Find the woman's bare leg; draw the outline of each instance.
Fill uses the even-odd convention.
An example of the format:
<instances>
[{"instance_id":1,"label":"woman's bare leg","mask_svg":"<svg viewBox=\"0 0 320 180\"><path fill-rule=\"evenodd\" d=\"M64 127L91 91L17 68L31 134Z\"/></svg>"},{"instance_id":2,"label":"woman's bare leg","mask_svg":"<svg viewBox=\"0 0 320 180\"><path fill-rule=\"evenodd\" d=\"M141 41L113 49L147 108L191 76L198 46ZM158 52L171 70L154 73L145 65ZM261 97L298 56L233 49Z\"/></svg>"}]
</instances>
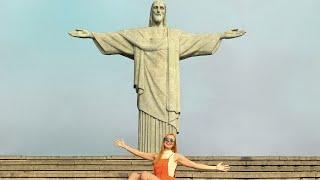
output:
<instances>
[{"instance_id":1,"label":"woman's bare leg","mask_svg":"<svg viewBox=\"0 0 320 180\"><path fill-rule=\"evenodd\" d=\"M145 171L143 172L142 172L141 176L141 180L160 180L158 177L151 173Z\"/></svg>"},{"instance_id":2,"label":"woman's bare leg","mask_svg":"<svg viewBox=\"0 0 320 180\"><path fill-rule=\"evenodd\" d=\"M129 175L131 176L128 177L128 180L140 180L140 178L141 174L137 173L133 173Z\"/></svg>"}]
</instances>

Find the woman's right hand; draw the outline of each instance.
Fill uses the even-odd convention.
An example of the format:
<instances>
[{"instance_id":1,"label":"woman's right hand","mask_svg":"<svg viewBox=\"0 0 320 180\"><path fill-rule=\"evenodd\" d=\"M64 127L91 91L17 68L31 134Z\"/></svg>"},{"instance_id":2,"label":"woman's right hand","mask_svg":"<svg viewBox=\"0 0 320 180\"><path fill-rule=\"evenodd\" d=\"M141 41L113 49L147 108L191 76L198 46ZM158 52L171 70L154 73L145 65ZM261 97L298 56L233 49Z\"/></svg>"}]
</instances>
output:
<instances>
[{"instance_id":1,"label":"woman's right hand","mask_svg":"<svg viewBox=\"0 0 320 180\"><path fill-rule=\"evenodd\" d=\"M122 148L126 149L127 146L123 139L119 139L121 140L116 140L115 143L117 146Z\"/></svg>"}]
</instances>

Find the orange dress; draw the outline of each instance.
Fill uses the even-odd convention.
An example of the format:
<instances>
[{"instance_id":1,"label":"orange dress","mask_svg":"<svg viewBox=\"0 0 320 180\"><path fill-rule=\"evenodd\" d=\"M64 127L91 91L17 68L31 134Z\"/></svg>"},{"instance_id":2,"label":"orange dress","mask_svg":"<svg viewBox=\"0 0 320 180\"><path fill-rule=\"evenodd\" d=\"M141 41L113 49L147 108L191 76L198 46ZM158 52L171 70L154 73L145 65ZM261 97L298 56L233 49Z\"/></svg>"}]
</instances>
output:
<instances>
[{"instance_id":1,"label":"orange dress","mask_svg":"<svg viewBox=\"0 0 320 180\"><path fill-rule=\"evenodd\" d=\"M154 175L161 179L162 180L175 180L175 178L168 175L168 159L161 159L159 160L155 163L154 163L153 167L154 171Z\"/></svg>"}]
</instances>

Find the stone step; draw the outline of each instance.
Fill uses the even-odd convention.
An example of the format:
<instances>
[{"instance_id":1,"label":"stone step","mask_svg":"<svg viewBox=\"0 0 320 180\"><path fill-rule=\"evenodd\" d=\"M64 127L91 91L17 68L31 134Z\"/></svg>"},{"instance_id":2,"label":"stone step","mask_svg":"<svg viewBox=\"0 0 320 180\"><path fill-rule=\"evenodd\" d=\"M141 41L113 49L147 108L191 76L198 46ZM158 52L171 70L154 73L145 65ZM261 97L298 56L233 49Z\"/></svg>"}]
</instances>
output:
<instances>
[{"instance_id":1,"label":"stone step","mask_svg":"<svg viewBox=\"0 0 320 180\"><path fill-rule=\"evenodd\" d=\"M128 175L133 172L152 171L152 162L129 156L83 156L19 156L0 156L0 179L27 179L29 180L34 179L38 180L43 179L79 179L83 180L104 179L127 179ZM206 157L192 156L188 158L196 162L212 165L215 165L222 161L232 166L230 172L204 171L196 170L178 165L177 174L177 179L304 179L320 179L320 157L211 157Z\"/></svg>"},{"instance_id":2,"label":"stone step","mask_svg":"<svg viewBox=\"0 0 320 180\"><path fill-rule=\"evenodd\" d=\"M0 178L2 180L14 180L12 179L21 180L34 180L32 179L39 180L80 180L78 179L85 180L126 180L129 178L116 178L112 177L114 178ZM191 180L191 178L179 178L179 180ZM299 180L301 179L297 179L295 180Z\"/></svg>"},{"instance_id":3,"label":"stone step","mask_svg":"<svg viewBox=\"0 0 320 180\"><path fill-rule=\"evenodd\" d=\"M65 170L72 171L93 171L97 170L104 171L152 171L152 165L123 165L104 165L82 164L69 165L49 164L51 165L43 164L38 165L30 164L25 164L21 165L0 165L0 171L53 171L51 170L61 171ZM231 166L230 172L275 172L311 172L316 171L320 172L320 165L316 166ZM202 171L200 170L195 170L191 168L180 166L176 169L179 171Z\"/></svg>"},{"instance_id":4,"label":"stone step","mask_svg":"<svg viewBox=\"0 0 320 180\"><path fill-rule=\"evenodd\" d=\"M71 160L69 159L65 160L59 159L61 160L33 160L27 159L29 160L0 160L0 165L57 165L55 164L62 165L84 165L82 164L91 165L124 165L122 166L129 165L139 165L143 166L143 165L147 166L152 164L152 162L143 160ZM211 165L215 165L219 163L219 162L223 162L232 166L315 166L320 165L320 161L225 161L221 160L213 161L198 161L194 160L194 162L206 164Z\"/></svg>"},{"instance_id":5,"label":"stone step","mask_svg":"<svg viewBox=\"0 0 320 180\"><path fill-rule=\"evenodd\" d=\"M261 160L266 161L280 161L278 160L287 161L320 161L320 156L248 156L195 156L186 156L191 160L197 160L208 161L219 160L246 161L257 161ZM0 160L33 160L86 160L141 160L143 159L133 156L0 156Z\"/></svg>"},{"instance_id":6,"label":"stone step","mask_svg":"<svg viewBox=\"0 0 320 180\"><path fill-rule=\"evenodd\" d=\"M280 178L278 179L285 178L320 178L320 172L225 172L177 172L177 178L191 178L214 179L220 178L229 179L251 179ZM136 171L0 171L0 177L3 178L127 178L129 174Z\"/></svg>"}]
</instances>

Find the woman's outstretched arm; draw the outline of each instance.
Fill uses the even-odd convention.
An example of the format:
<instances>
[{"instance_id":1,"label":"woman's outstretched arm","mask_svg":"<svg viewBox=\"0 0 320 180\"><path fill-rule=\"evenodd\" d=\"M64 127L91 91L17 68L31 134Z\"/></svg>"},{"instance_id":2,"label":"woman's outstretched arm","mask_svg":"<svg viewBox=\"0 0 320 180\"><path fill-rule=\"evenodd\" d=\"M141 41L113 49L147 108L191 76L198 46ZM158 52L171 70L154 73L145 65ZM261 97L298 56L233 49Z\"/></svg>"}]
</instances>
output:
<instances>
[{"instance_id":1,"label":"woman's outstretched arm","mask_svg":"<svg viewBox=\"0 0 320 180\"><path fill-rule=\"evenodd\" d=\"M116 140L115 143L117 146L125 149L129 152L144 159L153 161L155 159L156 153L148 153L142 152L137 149L131 147L124 142L124 140L120 139L122 140Z\"/></svg>"},{"instance_id":2,"label":"woman's outstretched arm","mask_svg":"<svg viewBox=\"0 0 320 180\"><path fill-rule=\"evenodd\" d=\"M190 167L195 169L210 170L214 170L225 171L225 172L230 170L230 166L229 165L225 165L221 162L216 166L211 166L203 164L196 163L190 160L184 156L180 154L176 154L176 158L178 162L185 166Z\"/></svg>"}]
</instances>

